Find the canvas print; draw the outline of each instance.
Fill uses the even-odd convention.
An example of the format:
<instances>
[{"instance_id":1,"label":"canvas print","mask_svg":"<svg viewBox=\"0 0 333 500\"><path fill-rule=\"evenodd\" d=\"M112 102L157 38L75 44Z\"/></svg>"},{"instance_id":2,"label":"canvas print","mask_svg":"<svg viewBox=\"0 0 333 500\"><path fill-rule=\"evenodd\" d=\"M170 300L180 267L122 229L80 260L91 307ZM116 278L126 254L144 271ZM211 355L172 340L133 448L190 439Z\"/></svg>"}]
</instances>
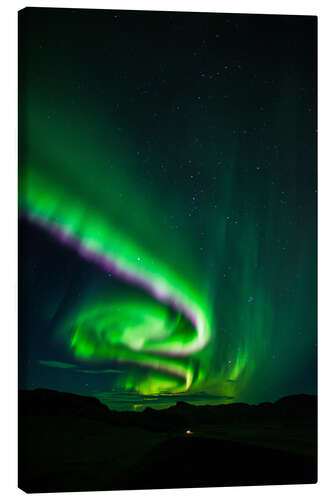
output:
<instances>
[{"instance_id":1,"label":"canvas print","mask_svg":"<svg viewBox=\"0 0 333 500\"><path fill-rule=\"evenodd\" d=\"M19 11L19 388L19 487L29 493L48 492L182 488L315 483L317 477L317 17L280 15L37 8L27 8Z\"/></svg>"}]
</instances>

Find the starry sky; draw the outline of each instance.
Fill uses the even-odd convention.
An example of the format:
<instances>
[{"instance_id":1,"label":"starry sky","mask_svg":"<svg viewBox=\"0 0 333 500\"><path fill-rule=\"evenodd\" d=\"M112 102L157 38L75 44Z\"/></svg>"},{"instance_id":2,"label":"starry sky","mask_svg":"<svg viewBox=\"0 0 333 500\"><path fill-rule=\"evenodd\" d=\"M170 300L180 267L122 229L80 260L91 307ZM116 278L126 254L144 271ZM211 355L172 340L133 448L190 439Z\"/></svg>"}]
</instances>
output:
<instances>
[{"instance_id":1,"label":"starry sky","mask_svg":"<svg viewBox=\"0 0 333 500\"><path fill-rule=\"evenodd\" d=\"M160 409L181 400L196 404L273 401L291 393L316 393L317 347L317 52L316 17L288 16L115 11L29 8L19 12L19 382L21 389L42 387L98 397L111 408L139 410L149 405Z\"/></svg>"}]
</instances>

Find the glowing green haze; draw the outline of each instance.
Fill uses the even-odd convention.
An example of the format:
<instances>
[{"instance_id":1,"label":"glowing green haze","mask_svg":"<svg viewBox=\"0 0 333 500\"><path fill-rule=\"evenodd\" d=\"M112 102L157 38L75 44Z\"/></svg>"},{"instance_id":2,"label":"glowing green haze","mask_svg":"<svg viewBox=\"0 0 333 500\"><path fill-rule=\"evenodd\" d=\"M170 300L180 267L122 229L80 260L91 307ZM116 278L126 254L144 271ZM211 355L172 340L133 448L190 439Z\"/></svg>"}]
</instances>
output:
<instances>
[{"instance_id":1,"label":"glowing green haze","mask_svg":"<svg viewBox=\"0 0 333 500\"><path fill-rule=\"evenodd\" d=\"M184 357L201 350L209 342L210 332L208 309L203 308L204 301L199 294L180 278L176 276L141 247L122 235L98 213L88 214L86 206L81 209L79 200L74 200L62 191L58 198L56 189L52 189L52 183L47 190L31 168L29 172L29 179L25 186L25 198L22 204L30 220L51 232L63 243L74 247L85 258L89 259L128 282L147 290L157 299L178 309L193 322L186 321L179 315L171 323L168 319L169 312L166 307L158 307L154 304L115 304L95 305L75 318L76 324L69 330L73 336L70 343L75 355L80 358L105 361L112 360L132 362L166 372L182 378L184 389L189 389L193 379L193 374L188 360L177 361L160 355ZM174 379L168 384L162 383L163 390L174 388ZM158 378L156 384L149 384L154 388L154 392L158 392L161 386ZM151 356L157 352L160 356ZM138 388L142 388L141 381Z\"/></svg>"},{"instance_id":2,"label":"glowing green haze","mask_svg":"<svg viewBox=\"0 0 333 500\"><path fill-rule=\"evenodd\" d=\"M90 192L85 200L64 183L60 187L53 172L30 161L21 191L21 210L31 222L51 233L57 241L75 249L81 257L91 261L130 285L145 290L156 300L135 302L130 299L121 303L114 296L108 301L86 304L82 311L75 312L71 320L62 326L65 344L69 346L76 358L87 361L116 361L152 369L133 378L132 374L119 377L119 383L127 389L134 389L144 394L166 392L177 392L204 388L211 377L207 377L212 353L209 346L213 333L212 315L209 304L210 298L208 293L192 284L197 282L195 274L187 280L141 244L140 234L135 240L131 234L127 235L116 225L112 207L117 210L117 199L107 197L108 210L104 213ZM213 390L224 396L234 396L238 382L251 372L251 365L248 361L248 352L246 343L237 352L235 361L218 370L216 383L213 376ZM58 153L64 150L65 137L55 130L59 143L45 138L49 154L53 149L52 160L59 165L58 173L63 164L68 165L65 155ZM88 164L82 152L76 163L71 159L71 173ZM35 110L30 130L42 135L42 127L38 127L37 115ZM89 176L77 178L84 190L88 190ZM140 211L152 212L154 207L140 206ZM101 149L95 144L94 149ZM127 190L130 185L127 179Z\"/></svg>"}]
</instances>

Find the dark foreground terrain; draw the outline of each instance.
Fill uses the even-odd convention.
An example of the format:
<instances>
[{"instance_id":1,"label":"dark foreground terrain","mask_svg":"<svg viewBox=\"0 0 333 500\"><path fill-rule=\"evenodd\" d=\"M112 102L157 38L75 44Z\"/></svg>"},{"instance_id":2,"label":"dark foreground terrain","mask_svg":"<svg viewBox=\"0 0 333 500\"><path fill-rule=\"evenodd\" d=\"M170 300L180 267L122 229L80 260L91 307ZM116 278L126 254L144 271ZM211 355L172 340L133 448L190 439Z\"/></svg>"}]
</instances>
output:
<instances>
[{"instance_id":1,"label":"dark foreground terrain","mask_svg":"<svg viewBox=\"0 0 333 500\"><path fill-rule=\"evenodd\" d=\"M193 406L183 402L164 410L147 409L141 413L111 411L96 399L53 391L40 389L33 391L19 391L19 487L27 492L50 492L165 488L312 483L317 481L317 400L315 396L300 395L283 398L275 403L264 403L260 405L234 404L214 406Z\"/></svg>"}]
</instances>

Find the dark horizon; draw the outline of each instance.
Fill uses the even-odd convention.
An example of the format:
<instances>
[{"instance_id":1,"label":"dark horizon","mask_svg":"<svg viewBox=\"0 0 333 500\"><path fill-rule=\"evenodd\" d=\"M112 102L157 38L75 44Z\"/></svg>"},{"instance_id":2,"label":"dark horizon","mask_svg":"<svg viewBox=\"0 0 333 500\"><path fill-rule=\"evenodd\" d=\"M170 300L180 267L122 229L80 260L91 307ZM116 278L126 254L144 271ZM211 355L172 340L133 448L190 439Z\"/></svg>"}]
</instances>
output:
<instances>
[{"instance_id":1,"label":"dark horizon","mask_svg":"<svg viewBox=\"0 0 333 500\"><path fill-rule=\"evenodd\" d=\"M122 412L111 410L94 398L47 390L19 391L20 466L19 473L19 486L27 492L77 491L228 486L312 483L317 481L317 397L306 395L289 396L271 404L265 403L258 405L237 404L209 406L198 406L179 401L172 407L159 410L149 407L140 412L130 411ZM223 457L217 462L216 455Z\"/></svg>"},{"instance_id":2,"label":"dark horizon","mask_svg":"<svg viewBox=\"0 0 333 500\"><path fill-rule=\"evenodd\" d=\"M113 401L111 396L107 399L92 394L74 393L55 389L51 389L44 387L30 388L32 389L19 388L19 393L23 391L27 392L40 391L70 395L96 399L112 411L125 412L134 412L143 411L148 408L159 410L170 408L177 405L177 403L184 403L191 406L210 407L225 405L244 405L252 407L256 407L267 404L274 404L282 400L303 397L319 398L317 394L309 393L287 394L271 401L263 401L256 403L251 403L239 401L234 401L230 399L222 401L219 398L203 394L191 395L187 398L181 395L169 395L149 396L145 399L134 393L122 393L114 394L115 398ZM118 400L119 396L123 396L123 400ZM134 402L131 396L137 398ZM194 401L200 399L200 403ZM168 405L168 400L172 400ZM213 403L214 399L217 402Z\"/></svg>"}]
</instances>

